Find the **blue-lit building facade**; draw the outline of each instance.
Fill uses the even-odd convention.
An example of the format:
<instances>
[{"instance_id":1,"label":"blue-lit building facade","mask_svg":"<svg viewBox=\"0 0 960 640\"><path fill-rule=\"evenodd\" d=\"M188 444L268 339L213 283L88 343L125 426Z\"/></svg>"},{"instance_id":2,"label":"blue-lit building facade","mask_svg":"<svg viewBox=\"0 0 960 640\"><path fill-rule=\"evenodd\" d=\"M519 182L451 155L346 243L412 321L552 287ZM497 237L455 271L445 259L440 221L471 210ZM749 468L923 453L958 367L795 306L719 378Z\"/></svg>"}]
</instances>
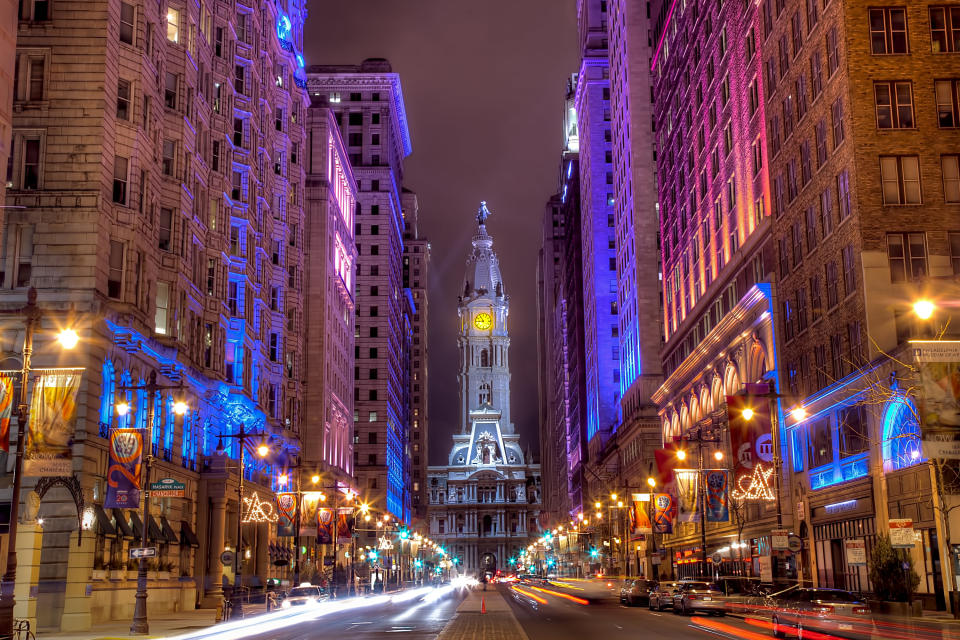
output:
<instances>
[{"instance_id":1,"label":"blue-lit building facade","mask_svg":"<svg viewBox=\"0 0 960 640\"><path fill-rule=\"evenodd\" d=\"M147 528L158 554L150 573L150 614L218 604L234 573L219 560L224 549L240 550L245 587L270 579L290 580L290 539L278 539L270 522L244 522L237 540L239 439L229 437L241 428L265 434L261 441L246 441L245 497L272 503L279 473L299 451L307 420L300 403L304 393L304 122L308 105L302 51L305 1L231 3L216 0L192 3L89 2L82 12L55 11L44 21L21 20L18 38L20 62L42 68L31 92L19 92L6 202L10 212L3 229L0 304L5 311L22 307L32 286L44 316L35 338L33 366L81 368L71 475L45 493L34 510L36 478L25 477L18 544L24 550L17 581L40 586L33 596L18 598L16 614L43 630L83 630L100 621L131 618L136 575L128 567L128 548L139 545L140 516L136 509L103 509L108 479L108 437L113 427L147 427L148 393L130 389L146 382L154 370L161 384L184 386L157 396L149 449L154 457L152 482L167 477L186 484L186 498L151 498ZM19 370L25 323L16 313L2 317L3 369ZM60 351L52 337L63 326L76 327L81 339L75 350ZM190 406L182 418L171 411L175 395ZM2 484L9 487L12 458L7 458ZM270 451L264 459L253 451L262 441ZM37 564L26 560L29 549L38 549ZM115 407L122 401L131 408L124 416ZM75 504L84 506L78 523Z\"/></svg>"},{"instance_id":2,"label":"blue-lit building facade","mask_svg":"<svg viewBox=\"0 0 960 640\"><path fill-rule=\"evenodd\" d=\"M376 508L408 523L411 517L411 494L409 448L411 409L409 370L415 302L403 282L403 160L412 150L400 79L386 59L368 59L357 65L311 65L306 76L311 97L325 97L339 125L359 191L354 224L357 253L356 274L354 404L354 473L361 496Z\"/></svg>"}]
</instances>

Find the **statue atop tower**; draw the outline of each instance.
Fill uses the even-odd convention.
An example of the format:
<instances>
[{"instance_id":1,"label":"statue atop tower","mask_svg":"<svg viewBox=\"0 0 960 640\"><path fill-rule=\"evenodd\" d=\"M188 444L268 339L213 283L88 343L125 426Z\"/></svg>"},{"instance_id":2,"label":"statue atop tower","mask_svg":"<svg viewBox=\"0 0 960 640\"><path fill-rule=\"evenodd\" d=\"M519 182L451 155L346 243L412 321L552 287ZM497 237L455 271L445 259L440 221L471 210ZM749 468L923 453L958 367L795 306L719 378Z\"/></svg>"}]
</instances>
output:
<instances>
[{"instance_id":1,"label":"statue atop tower","mask_svg":"<svg viewBox=\"0 0 960 640\"><path fill-rule=\"evenodd\" d=\"M487 207L486 201L481 201L480 208L478 209L477 218L478 223L480 226L484 226L487 219L491 214L491 213Z\"/></svg>"}]
</instances>

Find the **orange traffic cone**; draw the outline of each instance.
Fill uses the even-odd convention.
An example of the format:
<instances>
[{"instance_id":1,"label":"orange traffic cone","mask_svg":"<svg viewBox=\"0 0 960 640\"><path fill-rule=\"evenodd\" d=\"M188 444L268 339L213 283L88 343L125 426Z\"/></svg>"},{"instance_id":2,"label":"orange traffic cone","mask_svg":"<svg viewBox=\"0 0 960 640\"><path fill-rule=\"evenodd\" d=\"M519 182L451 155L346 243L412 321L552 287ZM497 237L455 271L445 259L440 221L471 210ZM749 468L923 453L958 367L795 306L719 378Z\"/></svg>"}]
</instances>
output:
<instances>
[{"instance_id":1,"label":"orange traffic cone","mask_svg":"<svg viewBox=\"0 0 960 640\"><path fill-rule=\"evenodd\" d=\"M484 614L486 613L485 601L485 597L482 597L481 602L481 613Z\"/></svg>"}]
</instances>

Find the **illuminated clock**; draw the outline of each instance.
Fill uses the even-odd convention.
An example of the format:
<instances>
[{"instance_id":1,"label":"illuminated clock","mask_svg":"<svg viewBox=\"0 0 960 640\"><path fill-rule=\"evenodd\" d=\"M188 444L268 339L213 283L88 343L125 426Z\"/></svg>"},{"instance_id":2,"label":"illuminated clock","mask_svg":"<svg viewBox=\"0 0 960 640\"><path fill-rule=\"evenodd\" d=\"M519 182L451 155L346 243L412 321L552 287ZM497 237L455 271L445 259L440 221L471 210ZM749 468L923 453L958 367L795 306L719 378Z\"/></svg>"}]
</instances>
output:
<instances>
[{"instance_id":1,"label":"illuminated clock","mask_svg":"<svg viewBox=\"0 0 960 640\"><path fill-rule=\"evenodd\" d=\"M479 330L483 331L491 329L492 324L492 319L489 313L482 312L476 315L474 319L474 327Z\"/></svg>"}]
</instances>

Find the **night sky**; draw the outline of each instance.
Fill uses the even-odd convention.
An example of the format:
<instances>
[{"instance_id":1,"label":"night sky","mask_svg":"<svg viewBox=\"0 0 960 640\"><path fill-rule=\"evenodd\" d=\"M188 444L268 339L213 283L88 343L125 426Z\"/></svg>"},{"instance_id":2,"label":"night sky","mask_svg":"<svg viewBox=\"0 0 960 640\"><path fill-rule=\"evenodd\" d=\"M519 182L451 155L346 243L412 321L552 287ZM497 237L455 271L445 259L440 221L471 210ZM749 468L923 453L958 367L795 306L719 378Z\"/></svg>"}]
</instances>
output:
<instances>
[{"instance_id":1,"label":"night sky","mask_svg":"<svg viewBox=\"0 0 960 640\"><path fill-rule=\"evenodd\" d=\"M537 431L536 264L544 204L556 189L562 138L563 101L567 77L578 68L575 0L309 0L305 38L306 64L356 64L369 57L387 57L401 78L414 153L405 162L405 186L418 194L420 205L420 232L432 242L432 261L429 288L430 463L446 464L452 434L458 430L457 329L456 304L480 200L486 200L493 214L487 224L498 254L510 303L512 398L513 419L525 445L538 457Z\"/></svg>"}]
</instances>

